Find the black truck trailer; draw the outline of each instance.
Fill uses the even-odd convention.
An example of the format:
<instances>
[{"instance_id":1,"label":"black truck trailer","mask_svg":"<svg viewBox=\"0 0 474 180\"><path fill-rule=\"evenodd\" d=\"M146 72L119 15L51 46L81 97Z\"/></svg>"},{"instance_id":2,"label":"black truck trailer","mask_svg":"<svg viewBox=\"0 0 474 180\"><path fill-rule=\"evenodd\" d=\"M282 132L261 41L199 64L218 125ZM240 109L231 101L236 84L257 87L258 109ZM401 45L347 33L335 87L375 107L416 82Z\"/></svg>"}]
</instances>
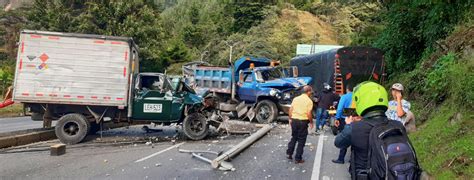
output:
<instances>
[{"instance_id":1,"label":"black truck trailer","mask_svg":"<svg viewBox=\"0 0 474 180\"><path fill-rule=\"evenodd\" d=\"M345 89L345 85L350 84L354 86L359 83L368 80L374 81L383 84L386 77L384 66L384 60L383 51L379 49L371 47L342 47L309 55L296 57L291 60L290 65L298 67L298 76L313 78L313 87L317 92L321 92L323 88L323 83L327 83L331 85L337 94L344 94Z\"/></svg>"}]
</instances>

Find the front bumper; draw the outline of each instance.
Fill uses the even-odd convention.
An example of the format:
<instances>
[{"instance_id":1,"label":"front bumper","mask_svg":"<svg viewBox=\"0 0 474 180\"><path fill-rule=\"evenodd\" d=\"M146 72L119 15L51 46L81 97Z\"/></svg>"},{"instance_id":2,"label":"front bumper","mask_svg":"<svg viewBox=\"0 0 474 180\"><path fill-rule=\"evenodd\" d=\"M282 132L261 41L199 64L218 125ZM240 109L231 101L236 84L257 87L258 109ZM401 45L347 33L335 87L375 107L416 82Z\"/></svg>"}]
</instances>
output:
<instances>
[{"instance_id":1,"label":"front bumper","mask_svg":"<svg viewBox=\"0 0 474 180\"><path fill-rule=\"evenodd\" d=\"M286 114L288 114L291 106L291 104L279 104L281 111L282 111Z\"/></svg>"}]
</instances>

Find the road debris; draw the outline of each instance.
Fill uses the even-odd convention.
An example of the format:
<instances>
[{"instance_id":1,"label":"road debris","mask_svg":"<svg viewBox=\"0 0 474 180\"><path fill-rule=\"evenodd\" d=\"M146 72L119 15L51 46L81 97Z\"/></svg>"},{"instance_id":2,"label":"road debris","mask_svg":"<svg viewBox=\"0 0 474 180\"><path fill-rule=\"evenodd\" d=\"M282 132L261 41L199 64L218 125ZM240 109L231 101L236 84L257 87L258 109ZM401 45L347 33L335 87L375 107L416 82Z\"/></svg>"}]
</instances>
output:
<instances>
[{"instance_id":1,"label":"road debris","mask_svg":"<svg viewBox=\"0 0 474 180\"><path fill-rule=\"evenodd\" d=\"M179 149L178 147L178 151L182 153L202 153L215 154L216 156L220 156L219 155L223 153L221 152L210 151L208 150L209 151L197 150L193 150Z\"/></svg>"},{"instance_id":2,"label":"road debris","mask_svg":"<svg viewBox=\"0 0 474 180\"><path fill-rule=\"evenodd\" d=\"M66 145L64 144L56 144L51 146L50 147L50 155L53 156L58 156L62 155L66 153Z\"/></svg>"},{"instance_id":3,"label":"road debris","mask_svg":"<svg viewBox=\"0 0 474 180\"><path fill-rule=\"evenodd\" d=\"M268 124L262 127L262 128L233 147L229 150L225 152L221 155L215 159L213 160L211 164L213 168L218 168L223 165L222 163L238 154L251 145L259 139L265 135L273 128L274 128L274 125Z\"/></svg>"}]
</instances>

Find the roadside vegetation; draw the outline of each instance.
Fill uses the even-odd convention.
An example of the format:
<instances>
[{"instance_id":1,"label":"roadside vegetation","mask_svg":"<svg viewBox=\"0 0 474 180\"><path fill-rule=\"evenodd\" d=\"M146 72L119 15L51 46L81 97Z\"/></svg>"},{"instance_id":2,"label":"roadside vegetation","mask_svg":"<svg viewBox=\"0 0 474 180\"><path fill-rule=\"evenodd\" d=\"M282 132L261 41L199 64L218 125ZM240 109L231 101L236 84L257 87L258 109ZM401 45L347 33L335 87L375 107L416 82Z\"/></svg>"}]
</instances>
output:
<instances>
[{"instance_id":1,"label":"roadside vegetation","mask_svg":"<svg viewBox=\"0 0 474 180\"><path fill-rule=\"evenodd\" d=\"M236 43L233 50L233 59L243 55L263 56L279 60L286 65L295 53L296 44L303 43L354 45L373 46L384 50L389 80L386 85L399 81L406 86L408 99L417 118L418 131L410 135L418 154L423 168L431 175L440 179L474 179L473 111L474 107L474 36L473 17L474 7L472 1L370 1L340 0L330 1L308 0L229 1L215 0L144 0L126 1L104 0L96 1L32 0L29 5L10 11L0 11L0 74L0 86L3 90L10 85L13 77L18 33L21 29L28 29L134 37L140 48L142 71L165 72L172 74L180 74L182 64L192 61L201 60L217 65L227 66L230 53L228 45ZM0 109L0 114L8 109Z\"/></svg>"}]
</instances>

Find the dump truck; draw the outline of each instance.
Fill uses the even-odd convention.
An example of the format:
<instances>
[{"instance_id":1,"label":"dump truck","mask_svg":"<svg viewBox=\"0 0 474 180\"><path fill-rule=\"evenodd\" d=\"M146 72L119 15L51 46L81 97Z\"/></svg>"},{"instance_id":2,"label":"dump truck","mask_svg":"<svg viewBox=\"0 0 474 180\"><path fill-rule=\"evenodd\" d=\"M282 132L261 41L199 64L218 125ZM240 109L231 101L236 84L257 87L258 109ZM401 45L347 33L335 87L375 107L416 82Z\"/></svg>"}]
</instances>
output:
<instances>
[{"instance_id":1,"label":"dump truck","mask_svg":"<svg viewBox=\"0 0 474 180\"><path fill-rule=\"evenodd\" d=\"M243 117L251 120L255 119L260 123L269 123L275 121L280 114L287 114L293 98L300 94L300 89L305 85L311 83L312 77L298 77L298 71L297 67L281 67L277 61L266 58L258 58L249 56L245 56L238 59L227 67L213 66L201 63L190 63L183 66L183 73L191 87L195 88L196 91L209 92L217 99L217 108L222 111L227 112L234 112L235 116L239 118Z\"/></svg>"},{"instance_id":2,"label":"dump truck","mask_svg":"<svg viewBox=\"0 0 474 180\"><path fill-rule=\"evenodd\" d=\"M318 92L322 92L324 83L330 84L335 91L336 94L344 94L346 84L352 84L352 86L364 81L371 80L383 84L386 77L384 61L384 55L383 51L377 48L369 47L360 47L351 46L347 47L342 47L309 55L296 57L291 60L290 65L298 67L299 72L299 76L307 76L313 78L313 88Z\"/></svg>"},{"instance_id":3,"label":"dump truck","mask_svg":"<svg viewBox=\"0 0 474 180\"><path fill-rule=\"evenodd\" d=\"M207 137L209 125L218 126L220 120L208 118L214 114L212 101L197 95L195 91L184 83L182 78L174 78L172 82L165 74L157 73L139 73L139 59L138 48L132 38L83 34L22 30L20 36L13 90L13 101L23 103L26 110L34 114L34 118L39 118L46 122L48 120L58 120L55 127L55 132L60 141L67 144L73 144L81 142L87 135L97 132L102 124L124 125L150 123L169 125L174 122L182 125L184 134L195 141Z\"/></svg>"}]
</instances>

